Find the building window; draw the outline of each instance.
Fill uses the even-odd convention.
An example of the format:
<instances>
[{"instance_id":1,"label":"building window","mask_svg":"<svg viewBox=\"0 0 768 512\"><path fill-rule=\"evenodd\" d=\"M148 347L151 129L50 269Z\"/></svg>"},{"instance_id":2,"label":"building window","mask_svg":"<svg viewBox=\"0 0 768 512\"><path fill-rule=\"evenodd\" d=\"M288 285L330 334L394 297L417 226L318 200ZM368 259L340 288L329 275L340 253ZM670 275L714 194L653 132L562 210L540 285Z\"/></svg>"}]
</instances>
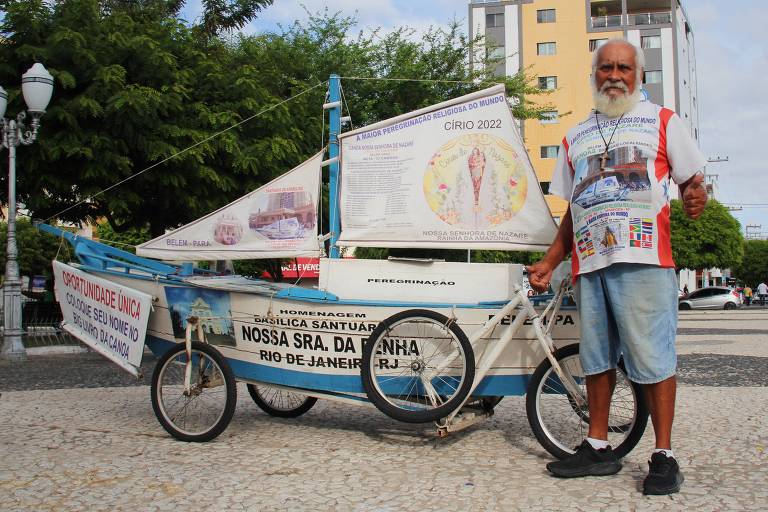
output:
<instances>
[{"instance_id":1,"label":"building window","mask_svg":"<svg viewBox=\"0 0 768 512\"><path fill-rule=\"evenodd\" d=\"M559 145L548 145L546 146L541 146L540 149L541 159L552 159L557 158L559 149Z\"/></svg>"},{"instance_id":2,"label":"building window","mask_svg":"<svg viewBox=\"0 0 768 512\"><path fill-rule=\"evenodd\" d=\"M505 46L497 46L495 47L488 47L487 52L487 56L489 60L500 60L506 58L505 50Z\"/></svg>"},{"instance_id":3,"label":"building window","mask_svg":"<svg viewBox=\"0 0 768 512\"><path fill-rule=\"evenodd\" d=\"M552 90L557 88L557 76L543 76L538 78L539 88L543 90Z\"/></svg>"},{"instance_id":4,"label":"building window","mask_svg":"<svg viewBox=\"0 0 768 512\"><path fill-rule=\"evenodd\" d=\"M644 84L657 84L662 82L662 71L658 70L653 70L649 71L645 71L643 81Z\"/></svg>"},{"instance_id":5,"label":"building window","mask_svg":"<svg viewBox=\"0 0 768 512\"><path fill-rule=\"evenodd\" d=\"M545 42L543 43L537 43L537 55L556 55L556 42Z\"/></svg>"},{"instance_id":6,"label":"building window","mask_svg":"<svg viewBox=\"0 0 768 512\"><path fill-rule=\"evenodd\" d=\"M540 186L544 195L549 194L549 192L550 182L546 181L548 182L540 182Z\"/></svg>"},{"instance_id":7,"label":"building window","mask_svg":"<svg viewBox=\"0 0 768 512\"><path fill-rule=\"evenodd\" d=\"M642 49L656 49L661 48L661 35L653 35L651 36L641 36L641 45Z\"/></svg>"},{"instance_id":8,"label":"building window","mask_svg":"<svg viewBox=\"0 0 768 512\"><path fill-rule=\"evenodd\" d=\"M559 122L559 117L557 111L546 111L542 112L542 116L540 120L542 124L554 124Z\"/></svg>"},{"instance_id":9,"label":"building window","mask_svg":"<svg viewBox=\"0 0 768 512\"><path fill-rule=\"evenodd\" d=\"M542 10L537 10L537 23L554 23L556 20L556 9L544 9Z\"/></svg>"},{"instance_id":10,"label":"building window","mask_svg":"<svg viewBox=\"0 0 768 512\"><path fill-rule=\"evenodd\" d=\"M589 52L593 52L608 41L608 40L609 39L606 38L602 39L591 39L589 42Z\"/></svg>"},{"instance_id":11,"label":"building window","mask_svg":"<svg viewBox=\"0 0 768 512\"><path fill-rule=\"evenodd\" d=\"M495 27L504 27L504 13L498 13L496 14L486 14L486 27L490 28Z\"/></svg>"}]
</instances>

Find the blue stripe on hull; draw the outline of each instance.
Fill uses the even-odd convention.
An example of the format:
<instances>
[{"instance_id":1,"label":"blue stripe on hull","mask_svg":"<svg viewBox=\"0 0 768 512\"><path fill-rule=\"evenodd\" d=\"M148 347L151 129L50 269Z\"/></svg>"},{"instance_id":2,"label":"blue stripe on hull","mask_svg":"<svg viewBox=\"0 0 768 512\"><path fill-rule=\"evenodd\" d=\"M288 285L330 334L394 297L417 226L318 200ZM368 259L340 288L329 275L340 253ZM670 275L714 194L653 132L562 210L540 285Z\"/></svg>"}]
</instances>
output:
<instances>
[{"instance_id":1,"label":"blue stripe on hull","mask_svg":"<svg viewBox=\"0 0 768 512\"><path fill-rule=\"evenodd\" d=\"M339 393L365 393L360 376L354 375L341 375L312 373L273 367L230 358L227 359L236 377L240 379L252 380L286 386ZM473 394L475 396L492 396L525 395L531 375L498 375L488 376L483 379ZM147 345L158 358L175 344L159 338L147 336Z\"/></svg>"}]
</instances>

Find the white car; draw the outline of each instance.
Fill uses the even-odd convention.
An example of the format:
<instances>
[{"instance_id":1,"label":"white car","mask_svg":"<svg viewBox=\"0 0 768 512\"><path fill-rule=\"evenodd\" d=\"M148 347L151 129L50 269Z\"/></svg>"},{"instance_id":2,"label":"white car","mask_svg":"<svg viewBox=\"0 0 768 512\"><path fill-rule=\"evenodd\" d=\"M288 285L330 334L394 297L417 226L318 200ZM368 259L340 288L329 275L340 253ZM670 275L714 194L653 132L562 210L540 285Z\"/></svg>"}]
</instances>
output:
<instances>
[{"instance_id":1,"label":"white car","mask_svg":"<svg viewBox=\"0 0 768 512\"><path fill-rule=\"evenodd\" d=\"M725 287L706 287L694 291L685 296L679 298L679 310L702 309L736 309L742 305L741 295L735 290Z\"/></svg>"}]
</instances>

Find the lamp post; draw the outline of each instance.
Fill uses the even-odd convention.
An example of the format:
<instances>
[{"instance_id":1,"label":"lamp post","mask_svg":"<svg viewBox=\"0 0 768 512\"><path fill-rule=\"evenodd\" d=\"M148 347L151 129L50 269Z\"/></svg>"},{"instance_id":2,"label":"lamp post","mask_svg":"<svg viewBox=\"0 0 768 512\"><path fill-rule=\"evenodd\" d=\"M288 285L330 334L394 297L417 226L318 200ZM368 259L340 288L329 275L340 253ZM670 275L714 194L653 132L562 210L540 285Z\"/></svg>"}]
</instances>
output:
<instances>
[{"instance_id":1,"label":"lamp post","mask_svg":"<svg viewBox=\"0 0 768 512\"><path fill-rule=\"evenodd\" d=\"M16 242L15 222L16 218L16 147L21 144L28 145L36 140L41 118L50 100L53 90L53 78L41 63L35 63L22 77L22 92L28 111L19 113L15 120L4 118L7 105L7 93L0 86L0 119L2 119L2 146L8 148L9 153L7 243L7 258L3 290L4 310L4 341L0 357L4 359L17 360L26 360L26 352L22 342L21 281L17 259L18 254ZM32 121L28 127L25 123L28 112Z\"/></svg>"}]
</instances>

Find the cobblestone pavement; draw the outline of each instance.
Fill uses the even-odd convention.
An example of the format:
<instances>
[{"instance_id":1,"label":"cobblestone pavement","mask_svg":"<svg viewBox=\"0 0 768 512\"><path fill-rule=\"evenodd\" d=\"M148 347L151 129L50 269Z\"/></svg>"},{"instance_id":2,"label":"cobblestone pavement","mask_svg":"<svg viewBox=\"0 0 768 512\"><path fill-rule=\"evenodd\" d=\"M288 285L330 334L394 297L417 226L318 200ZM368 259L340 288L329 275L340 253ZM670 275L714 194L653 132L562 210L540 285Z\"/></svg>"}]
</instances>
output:
<instances>
[{"instance_id":1,"label":"cobblestone pavement","mask_svg":"<svg viewBox=\"0 0 768 512\"><path fill-rule=\"evenodd\" d=\"M700 312L681 314L679 344L681 371L674 447L687 479L680 494L664 497L644 497L639 491L654 438L650 426L638 447L624 459L624 468L617 476L563 481L549 477L543 467L550 458L533 437L527 422L523 397L506 397L489 420L440 440L426 427L395 422L374 409L321 401L304 416L294 419L276 419L258 411L241 384L237 411L231 425L217 440L204 444L181 443L170 438L157 423L150 404L148 387L115 369L111 373L92 355L32 357L17 392L8 383L18 377L17 366L0 362L0 510L133 510L313 510L367 511L540 510L760 510L768 504L768 416L768 388L765 381L768 335L759 332L768 324L768 311ZM685 328L701 328L705 319L713 334L683 334ZM50 378L62 389L44 389L39 383ZM84 388L88 382L102 387Z\"/></svg>"}]
</instances>

